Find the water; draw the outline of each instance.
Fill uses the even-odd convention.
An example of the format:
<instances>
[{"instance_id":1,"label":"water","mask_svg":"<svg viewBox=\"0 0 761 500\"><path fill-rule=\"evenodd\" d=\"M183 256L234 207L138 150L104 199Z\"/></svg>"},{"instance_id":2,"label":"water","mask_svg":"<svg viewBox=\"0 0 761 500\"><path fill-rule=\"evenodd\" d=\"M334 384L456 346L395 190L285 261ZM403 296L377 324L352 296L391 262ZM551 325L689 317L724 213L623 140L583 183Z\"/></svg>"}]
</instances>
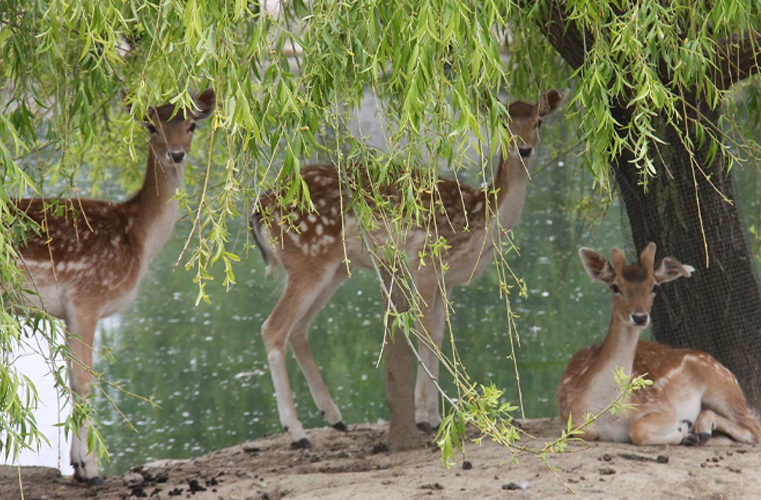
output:
<instances>
[{"instance_id":1,"label":"water","mask_svg":"<svg viewBox=\"0 0 761 500\"><path fill-rule=\"evenodd\" d=\"M282 289L282 277L265 277L263 262L255 251L234 266L238 284L227 294L221 286L221 272L208 288L214 302L193 307L197 291L188 272L172 270L190 227L180 224L143 283L138 298L117 327L101 328L100 348L113 347L117 361L96 366L109 380L124 381L133 392L154 399L161 409L130 397L112 394L118 405L140 432L132 432L103 397L95 399L114 460L104 470L118 474L133 464L168 457L185 458L232 445L270 433L281 433L273 388L259 329L277 302ZM521 251L508 259L517 276L527 279L528 298L511 297L522 341L517 353L526 417L543 417L557 415L556 389L563 370L574 352L605 337L610 317L611 298L604 286L590 282L577 257L578 246L587 246L607 253L612 246L623 247L617 202L593 230L581 225L576 214L569 210L582 195L578 169L553 162L533 179L523 216L513 233ZM376 368L382 334L380 293L374 274L361 270L343 285L312 325L310 342L315 359L346 424L387 419L383 367ZM469 286L456 288L452 296L455 312L451 320L460 356L473 380L503 388L506 400L517 402L518 392L510 351L504 299L499 296L497 274L490 270ZM327 425L314 403L295 359L289 355L288 366L297 412L305 427ZM758 212L758 198L747 194L745 210L751 226L751 212ZM740 183L747 190L755 184L755 172L740 173L754 182ZM243 225L235 229L240 248L245 237ZM444 387L452 391L451 380L444 374ZM446 343L444 353L452 352Z\"/></svg>"},{"instance_id":2,"label":"water","mask_svg":"<svg viewBox=\"0 0 761 500\"><path fill-rule=\"evenodd\" d=\"M282 277L266 277L260 255L255 251L233 266L238 282L228 294L222 287L221 268L215 270L216 280L208 285L213 304L194 306L197 290L190 274L174 266L190 229L188 223L180 223L143 282L138 297L127 312L99 326L98 349L114 348L115 362L98 361L95 367L108 380L124 384L130 391L153 400L159 407L110 389L94 398L112 461L102 467L107 474L122 474L129 466L161 458L187 458L268 434L281 432L267 360L259 333L262 323L274 307L282 289ZM533 178L523 215L513 234L521 250L507 258L516 275L527 280L528 298L511 297L523 346L517 352L526 417L543 417L557 414L555 394L560 376L573 352L603 338L607 330L611 305L609 291L588 279L577 257L578 246L588 246L607 253L611 246L623 247L617 201L590 229L572 209L587 192L592 181L572 158L551 159L552 144L544 144L537 165L546 164ZM327 385L347 424L387 419L383 369L376 367L382 336L380 292L373 273L361 271L343 285L313 323L310 339L312 350ZM456 288L452 297L455 313L451 320L458 350L472 380L486 384L493 383L505 391L505 401L517 402L518 392L510 350L504 298L500 298L497 274L490 270L466 288ZM289 355L288 366L298 416L306 427L327 425L313 404L308 388L295 360ZM756 173L740 172L748 224L759 228ZM54 446L40 455L28 454L23 463L58 466L59 446L54 428L45 428ZM37 416L55 422L59 417L53 390L42 395L47 405ZM232 228L237 252L241 252L246 238L244 223ZM60 444L64 473L72 473L68 466L68 443ZM132 431L112 405L116 405L139 431ZM444 387L451 392L453 384L443 375ZM25 358L35 371L34 358ZM447 342L444 353L452 352Z\"/></svg>"},{"instance_id":3,"label":"water","mask_svg":"<svg viewBox=\"0 0 761 500\"><path fill-rule=\"evenodd\" d=\"M131 397L107 391L140 433L131 431L103 396L95 400L114 461L105 470L117 474L133 464L166 457L189 457L272 433L281 432L267 360L259 333L261 325L276 304L282 289L282 278L266 277L261 257L255 251L234 266L238 284L227 294L221 286L221 274L208 288L214 302L193 307L197 292L190 273L173 269L190 227L180 223L142 284L140 295L118 325L100 329L100 349L114 348L116 362L95 365L109 380L125 382L131 391L154 400L162 409ZM509 258L517 275L528 279L529 298L512 297L523 345L518 354L527 417L549 416L556 412L555 391L560 375L573 351L604 336L609 318L609 297L604 287L591 284L576 258L576 215L560 208L578 196L578 185L569 169L554 164L535 177L524 213L514 236L522 252ZM347 424L388 419L384 393L384 371L376 367L382 335L380 293L373 273L360 271L343 286L313 324L310 338L313 354ZM488 272L468 287L455 289L452 321L459 353L473 380L505 389L505 400L517 401L517 388L510 350L504 298L500 298L496 273ZM327 425L312 402L306 383L294 359L289 357L289 373L298 415L306 427ZM582 230L580 242L603 250L620 244L617 209L612 211L594 234ZM243 224L236 229L240 249L245 236Z\"/></svg>"},{"instance_id":4,"label":"water","mask_svg":"<svg viewBox=\"0 0 761 500\"><path fill-rule=\"evenodd\" d=\"M46 437L48 442L40 444L40 449L28 449L22 450L18 461L18 465L43 465L60 468L65 474L72 474L73 470L69 464L69 445L63 432L56 424L63 421L70 412L70 407L64 399L59 398L51 372L52 368L39 352L49 352L48 342L43 338L38 338L36 342L26 349L27 354L19 356L15 361L15 367L30 379L38 391L39 403L35 416L39 430ZM56 368L60 369L62 362L56 362Z\"/></svg>"}]
</instances>

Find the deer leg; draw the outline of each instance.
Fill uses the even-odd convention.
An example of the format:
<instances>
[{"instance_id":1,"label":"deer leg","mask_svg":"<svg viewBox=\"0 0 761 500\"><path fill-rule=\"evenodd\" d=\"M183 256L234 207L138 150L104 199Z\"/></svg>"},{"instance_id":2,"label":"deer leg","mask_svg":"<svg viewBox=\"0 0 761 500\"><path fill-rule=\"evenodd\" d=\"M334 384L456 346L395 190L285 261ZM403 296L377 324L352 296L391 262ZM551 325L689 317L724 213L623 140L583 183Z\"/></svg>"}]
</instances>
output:
<instances>
[{"instance_id":1,"label":"deer leg","mask_svg":"<svg viewBox=\"0 0 761 500\"><path fill-rule=\"evenodd\" d=\"M342 420L341 414L331 397L313 357L308 342L308 336L309 328L314 318L325 306L337 289L348 277L346 266L339 266L331 281L322 289L307 312L294 327L289 338L289 342L296 358L309 386L313 398L317 407L326 418L329 424L337 430L346 431L346 427Z\"/></svg>"},{"instance_id":2,"label":"deer leg","mask_svg":"<svg viewBox=\"0 0 761 500\"><path fill-rule=\"evenodd\" d=\"M98 314L92 312L77 310L72 307L67 312L66 323L67 333L66 337L71 357L68 361L70 387L74 395L74 404L78 403L90 396L92 385L91 371L93 364L93 353L92 348L96 326L99 318ZM104 484L99 476L97 458L95 449L88 451L88 434L91 424L90 419L86 419L80 423L79 427L72 437L72 444L70 456L71 464L74 468L74 477L77 481L86 482L93 485Z\"/></svg>"},{"instance_id":3,"label":"deer leg","mask_svg":"<svg viewBox=\"0 0 761 500\"><path fill-rule=\"evenodd\" d=\"M268 361L275 390L279 415L284 432L289 432L296 447L306 448L310 446L302 425L298 420L293 402L292 394L287 372L285 354L286 343L293 328L309 310L325 287L325 281L334 275L336 269L330 269L328 273L317 275L310 275L305 272L289 274L285 291L272 313L262 326L261 333L268 356Z\"/></svg>"},{"instance_id":4,"label":"deer leg","mask_svg":"<svg viewBox=\"0 0 761 500\"><path fill-rule=\"evenodd\" d=\"M692 423L685 420L680 422L674 413L670 411L659 411L650 413L632 423L629 432L630 439L634 445L677 445L681 443L689 436Z\"/></svg>"},{"instance_id":5,"label":"deer leg","mask_svg":"<svg viewBox=\"0 0 761 500\"><path fill-rule=\"evenodd\" d=\"M585 441L588 442L594 441L598 439L598 431L592 427L589 427L584 430L583 434L576 436Z\"/></svg>"},{"instance_id":6,"label":"deer leg","mask_svg":"<svg viewBox=\"0 0 761 500\"><path fill-rule=\"evenodd\" d=\"M419 333L420 337L418 343L420 356L425 367L431 373L430 377L423 366L418 366L415 392L416 414L416 421L420 429L430 431L438 427L441 422L441 417L438 406L439 400L433 379L438 379L439 369L439 360L437 354L443 342L445 319L443 302L438 283L435 277L430 280L421 280L418 286L422 301L421 308L422 317L420 323Z\"/></svg>"},{"instance_id":7,"label":"deer leg","mask_svg":"<svg viewBox=\"0 0 761 500\"><path fill-rule=\"evenodd\" d=\"M700 413L695 422L694 432L698 439L697 444L705 444L711 437L714 431L718 431L731 437L734 441L753 444L755 442L753 433L748 429L740 424L720 415L709 409L706 409Z\"/></svg>"},{"instance_id":8,"label":"deer leg","mask_svg":"<svg viewBox=\"0 0 761 500\"><path fill-rule=\"evenodd\" d=\"M441 363L436 354L432 352L432 362L428 365L433 379L427 376L428 394L428 421L434 429L438 428L442 420L442 416L439 408L439 404L441 399L433 380L439 380L439 376ZM436 347L436 351L439 352L442 346L446 327L445 303L447 299L441 295L440 290L436 297L434 308L434 315L432 339ZM446 293L449 295L449 288Z\"/></svg>"}]
</instances>

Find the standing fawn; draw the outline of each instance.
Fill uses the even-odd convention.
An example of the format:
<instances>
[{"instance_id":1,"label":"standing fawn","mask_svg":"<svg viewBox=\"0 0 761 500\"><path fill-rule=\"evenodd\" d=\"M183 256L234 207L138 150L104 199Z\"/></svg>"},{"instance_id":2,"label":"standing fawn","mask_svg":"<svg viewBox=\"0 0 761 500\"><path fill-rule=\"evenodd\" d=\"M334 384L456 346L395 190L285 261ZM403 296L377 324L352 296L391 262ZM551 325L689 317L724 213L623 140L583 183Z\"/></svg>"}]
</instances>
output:
<instances>
[{"instance_id":1,"label":"standing fawn","mask_svg":"<svg viewBox=\"0 0 761 500\"><path fill-rule=\"evenodd\" d=\"M614 379L613 371L621 367L627 375L644 376L654 384L633 392L625 402L635 408L617 416L606 413L584 432L584 440L630 441L637 445L660 444L702 445L717 431L739 442L756 443L761 439L761 424L747 407L745 398L735 376L710 355L699 351L671 348L657 343L637 340L649 323L655 287L681 277L689 277L694 270L691 266L682 264L672 257L666 257L655 263L656 244L650 243L640 255L640 264L626 265L624 254L616 248L612 249L613 265L602 255L584 247L579 252L584 267L591 278L608 286L613 294L613 312L608 334L604 341L575 353L564 374L558 393L561 417L566 421L571 415L578 426L586 414L598 414L619 396L619 388Z\"/></svg>"},{"instance_id":2,"label":"standing fawn","mask_svg":"<svg viewBox=\"0 0 761 500\"><path fill-rule=\"evenodd\" d=\"M146 272L149 264L169 238L178 213L178 202L172 198L181 186L184 169L197 121L207 118L215 108L215 96L213 90L207 89L195 99L196 110L185 113L169 104L148 110L145 124L150 133L147 169L143 186L130 200L116 204L108 201L70 199L58 200L62 210L49 209L52 203L39 199L23 199L15 202L21 216L39 223L40 233L27 239L19 248L21 256L19 264L25 272L25 289L34 291L24 296L27 302L64 321L69 349L74 358L68 363L71 390L80 398L87 398L91 392L92 347L95 329L99 319L124 310L136 294L139 281ZM71 461L77 480L100 485L95 449L88 453L87 437L90 422L85 422L72 438Z\"/></svg>"},{"instance_id":3,"label":"standing fawn","mask_svg":"<svg viewBox=\"0 0 761 500\"><path fill-rule=\"evenodd\" d=\"M253 234L266 262L275 265L279 262L287 272L287 284L281 299L262 327L262 334L274 383L280 420L285 432L289 432L296 446L309 447L309 442L296 414L286 370L285 348L289 343L306 378L315 403L333 427L339 430L346 430L340 412L331 398L309 348L307 337L310 324L348 275L346 258L352 267L371 268L370 250L364 246L360 237L361 229L351 211L341 212L341 207L349 206L349 194L339 188L339 179L335 166L316 165L303 168L301 174L308 187L316 213L305 213L278 205L274 193L267 193L261 200L261 206L251 214ZM486 192L445 179L439 179L435 195L438 206L433 207L430 199L424 201L431 210L433 221L425 227L413 226L399 244L407 256L410 270L421 299L422 318L419 330L430 336L430 343L437 349L441 347L444 335L446 298L454 285L466 283L488 265L493 248L488 231L513 228L523 207L529 181L528 168L539 140L538 131L541 119L559 109L566 92L551 90L543 93L539 103L512 102L508 107L510 118L508 129L516 141L501 162L492 184ZM441 421L434 383L419 368L415 394L418 427L438 426ZM422 265L419 259L427 241L435 241L444 236L448 246L444 252L441 266ZM436 352L428 348L420 350L423 361L434 377L438 377L439 363ZM382 242L395 237L384 227L371 234L374 240ZM292 216L291 222L299 231L288 230L285 216ZM398 200L400 194L391 192L390 200ZM493 195L496 190L496 207Z\"/></svg>"}]
</instances>

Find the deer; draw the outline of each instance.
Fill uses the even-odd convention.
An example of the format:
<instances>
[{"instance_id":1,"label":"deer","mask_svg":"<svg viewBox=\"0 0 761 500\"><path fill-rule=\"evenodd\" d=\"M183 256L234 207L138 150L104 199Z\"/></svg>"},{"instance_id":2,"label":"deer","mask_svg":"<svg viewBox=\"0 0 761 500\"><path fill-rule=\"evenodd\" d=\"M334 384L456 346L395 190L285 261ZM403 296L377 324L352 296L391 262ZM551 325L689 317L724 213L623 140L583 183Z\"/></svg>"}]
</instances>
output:
<instances>
[{"instance_id":1,"label":"deer","mask_svg":"<svg viewBox=\"0 0 761 500\"><path fill-rule=\"evenodd\" d=\"M96 327L99 319L124 311L136 295L141 278L147 273L149 264L168 240L176 220L179 206L174 196L181 187L186 163L197 122L209 117L215 109L215 93L208 88L194 99L196 109L184 111L170 104L149 108L143 121L150 135L146 171L142 188L128 200L120 203L90 199L61 199L54 203L38 198L16 200L14 204L18 218L34 221L39 227L37 234L28 235L19 245L19 267L23 270L24 294L21 300L27 306L35 307L64 322L66 344L69 351L68 368L70 389L75 398L83 400L89 397L92 389L93 343ZM73 435L70 455L75 480L93 485L104 484L99 475L96 450L88 450L87 437L91 422L87 419Z\"/></svg>"},{"instance_id":2,"label":"deer","mask_svg":"<svg viewBox=\"0 0 761 500\"><path fill-rule=\"evenodd\" d=\"M303 168L300 173L308 188L315 212L304 212L297 208L279 206L274 191L263 194L251 215L251 226L255 242L270 270L280 265L287 275L285 289L278 303L260 329L274 385L278 411L284 432L289 433L296 448L311 447L305 432L296 414L286 368L285 349L289 344L306 379L315 403L332 427L343 432L347 430L339 410L332 399L309 349L308 334L310 325L338 288L349 276L351 269L372 268L369 252L359 237L362 228L350 210L341 213L340 207L350 206L346 189L341 190L339 175L334 165L310 165ZM420 352L421 360L434 379L438 377L439 363L437 355L444 338L446 300L454 285L467 283L485 269L494 249L487 241L490 231L513 228L523 208L529 182L529 167L539 141L539 128L543 119L559 108L568 92L559 90L550 90L541 94L540 101L533 103L514 101L507 106L509 117L507 128L513 138L501 160L490 186L483 190L460 184L451 179L439 178L436 195L437 206L432 208L432 200L425 200L436 222L423 227L411 227L405 238L398 238L384 227L373 231L374 241L398 240L402 251L406 253L412 278L421 299L419 331L428 336ZM415 419L419 428L429 431L441 423L435 384L423 369L418 369L415 393ZM422 265L420 259L426 240L435 242L438 237L445 237L448 245L442 256L442 266ZM390 193L391 202L398 203L398 193ZM285 224L286 217L290 222L295 230Z\"/></svg>"},{"instance_id":3,"label":"deer","mask_svg":"<svg viewBox=\"0 0 761 500\"><path fill-rule=\"evenodd\" d=\"M606 413L594 421L594 426L584 428L581 438L587 441L595 440L629 442L635 445L704 445L716 432L739 443L758 443L761 438L761 425L756 415L748 408L744 394L734 374L709 354L695 350L673 348L654 342L639 340L641 333L650 324L650 313L657 287L680 278L689 278L695 269L667 255L655 263L656 245L650 242L640 255L638 264L627 265L624 253L616 247L612 249L613 265L602 255L588 248L580 248L579 253L584 268L591 279L607 286L613 294L613 310L608 334L603 342L581 350L573 356L561 379L558 394L561 419L581 419L588 414L597 415L609 406L621 393L612 373L620 366L628 376L643 376L653 384L632 392L624 402L634 409L616 414Z\"/></svg>"}]
</instances>

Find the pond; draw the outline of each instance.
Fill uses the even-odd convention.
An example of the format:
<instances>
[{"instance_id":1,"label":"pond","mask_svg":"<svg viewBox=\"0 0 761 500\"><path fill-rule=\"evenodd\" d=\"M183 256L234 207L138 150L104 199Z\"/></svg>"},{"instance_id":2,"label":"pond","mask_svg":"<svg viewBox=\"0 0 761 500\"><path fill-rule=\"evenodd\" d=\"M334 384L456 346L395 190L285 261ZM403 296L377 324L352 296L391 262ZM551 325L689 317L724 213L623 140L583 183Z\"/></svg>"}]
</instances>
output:
<instances>
[{"instance_id":1,"label":"pond","mask_svg":"<svg viewBox=\"0 0 761 500\"><path fill-rule=\"evenodd\" d=\"M282 277L266 276L260 255L254 251L234 268L238 284L227 294L221 286L221 277L209 288L213 304L193 306L198 291L189 273L173 269L189 227L181 223L143 282L140 295L119 323L101 329L99 349L113 348L117 361L95 365L110 380L124 381L132 392L152 398L162 409L152 408L148 403L109 392L140 433L131 432L103 397L95 401L104 421L103 429L114 455L109 471L120 472L132 464L163 457L188 457L281 430L266 355L259 332L282 291ZM555 388L570 355L581 346L597 340L607 331L610 298L604 287L592 285L578 262L575 215L561 207L573 197L568 191L575 189L565 170L555 164L534 180L529 201L515 236L521 255L513 254L510 263L517 275L527 279L529 294L525 300L512 295L522 341L518 356L526 415L534 418L556 413ZM347 424L389 418L384 397L384 371L376 367L382 334L382 304L377 282L372 272L359 271L342 287L312 325L310 340L314 356ZM504 298L500 298L496 273L487 273L468 287L455 290L452 322L457 347L472 380L504 388L506 400L517 402L518 395L508 336ZM289 374L299 417L306 427L327 425L315 406L295 359L289 356ZM595 235L582 231L580 241L599 249L621 244L615 209ZM241 224L237 236L240 243L246 238Z\"/></svg>"},{"instance_id":2,"label":"pond","mask_svg":"<svg viewBox=\"0 0 761 500\"><path fill-rule=\"evenodd\" d=\"M284 275L266 276L261 256L254 250L233 267L238 283L227 293L221 285L221 268L216 269L217 279L207 286L213 303L194 306L197 290L191 275L175 265L190 228L188 223L179 222L165 248L155 260L132 306L122 315L100 323L97 349L113 349L115 362L97 361L95 367L109 381L123 383L130 391L153 400L157 405L110 390L94 398L112 460L102 468L106 474L120 474L132 465L162 458L186 458L281 431L266 355L258 332L279 298ZM528 298L510 297L522 341L517 356L526 418L557 415L555 392L562 372L574 352L605 337L612 301L606 288L589 280L577 257L578 247L587 246L608 253L612 245L625 248L617 200L603 218L585 224L574 207L589 191L592 181L572 156L558 159L546 143L535 161L540 167L533 178L523 214L513 234L520 251L507 257L516 275L527 280ZM312 351L329 389L347 424L387 419L383 368L376 366L382 337L380 292L373 273L360 271L344 284L313 323L310 339ZM472 380L504 389L504 400L518 402L518 386L511 358L504 297L500 297L497 274L490 270L467 287L456 288L452 297L454 310L451 320L459 354ZM327 425L313 403L305 380L292 356L288 355L288 368L298 415L305 427ZM755 172L748 168L741 183L747 215L758 212ZM26 454L23 462L57 466L58 444L55 433L48 431L54 450L40 454ZM59 418L54 394L42 392L48 406L39 415L52 422ZM241 222L231 230L235 250L242 253L246 225ZM60 451L64 473L68 473L68 444L62 443ZM132 431L114 407L112 401L139 432ZM454 389L446 374L442 377L446 390ZM44 372L32 359L28 370Z\"/></svg>"}]
</instances>

